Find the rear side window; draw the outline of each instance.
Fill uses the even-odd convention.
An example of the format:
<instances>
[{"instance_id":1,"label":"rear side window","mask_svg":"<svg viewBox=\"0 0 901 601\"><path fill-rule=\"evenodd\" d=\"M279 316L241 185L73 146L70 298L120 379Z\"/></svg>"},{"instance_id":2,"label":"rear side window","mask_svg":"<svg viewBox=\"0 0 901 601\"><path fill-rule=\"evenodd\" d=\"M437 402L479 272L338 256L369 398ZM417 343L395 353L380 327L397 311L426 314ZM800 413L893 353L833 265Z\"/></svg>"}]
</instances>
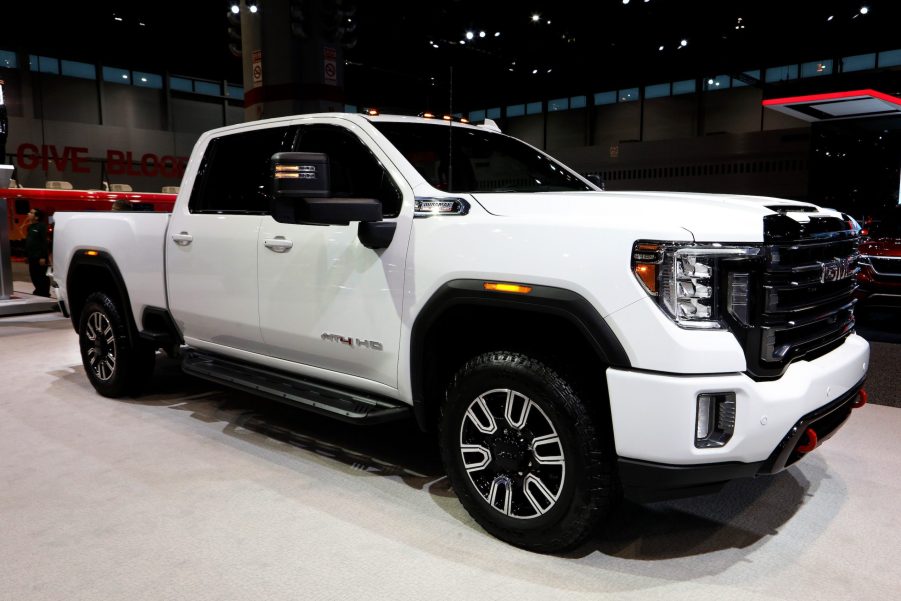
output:
<instances>
[{"instance_id":1,"label":"rear side window","mask_svg":"<svg viewBox=\"0 0 901 601\"><path fill-rule=\"evenodd\" d=\"M362 198L371 198L379 200L382 204L382 209L384 217L395 217L399 214L402 196L400 191L383 165L367 146L355 134L341 126L331 125L312 125L300 127L297 151L304 152L319 152L327 154L329 161L331 195L335 197Z\"/></svg>"},{"instance_id":2,"label":"rear side window","mask_svg":"<svg viewBox=\"0 0 901 601\"><path fill-rule=\"evenodd\" d=\"M203 157L189 202L189 210L194 213L267 214L270 210L271 197L269 183L270 160L273 154L290 150L297 132L295 127L276 127L227 135L211 140Z\"/></svg>"}]
</instances>

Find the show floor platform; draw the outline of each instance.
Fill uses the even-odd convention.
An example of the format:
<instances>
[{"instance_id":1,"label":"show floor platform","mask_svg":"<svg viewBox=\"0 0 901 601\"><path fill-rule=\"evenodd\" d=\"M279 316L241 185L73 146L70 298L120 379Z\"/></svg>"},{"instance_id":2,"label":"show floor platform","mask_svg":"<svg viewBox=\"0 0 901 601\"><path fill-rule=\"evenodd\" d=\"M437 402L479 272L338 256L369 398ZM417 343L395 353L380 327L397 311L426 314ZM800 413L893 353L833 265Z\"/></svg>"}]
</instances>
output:
<instances>
[{"instance_id":1,"label":"show floor platform","mask_svg":"<svg viewBox=\"0 0 901 601\"><path fill-rule=\"evenodd\" d=\"M82 372L75 335L68 320L51 314L0 319L0 601L316 600L320 599L501 600L600 599L849 600L898 599L901 589L901 409L871 405L854 412L848 425L816 452L777 477L731 483L718 495L647 505L624 504L601 536L566 556L544 556L522 551L493 539L474 524L448 488L435 447L408 422L369 428L346 426L183 376L175 363L160 359L153 389L139 399L111 400L96 395Z\"/></svg>"}]
</instances>

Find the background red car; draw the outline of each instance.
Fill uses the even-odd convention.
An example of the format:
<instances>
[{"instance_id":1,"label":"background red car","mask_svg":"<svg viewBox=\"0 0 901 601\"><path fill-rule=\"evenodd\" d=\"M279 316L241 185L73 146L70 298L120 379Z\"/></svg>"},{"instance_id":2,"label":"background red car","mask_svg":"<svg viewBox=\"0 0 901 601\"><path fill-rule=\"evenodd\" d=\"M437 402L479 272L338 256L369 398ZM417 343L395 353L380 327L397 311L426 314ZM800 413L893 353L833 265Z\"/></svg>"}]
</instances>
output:
<instances>
[{"instance_id":1,"label":"background red car","mask_svg":"<svg viewBox=\"0 0 901 601\"><path fill-rule=\"evenodd\" d=\"M866 224L862 233L865 237L860 246L860 271L858 275L859 288L856 293L859 308L884 307L901 308L901 206L892 211L881 220Z\"/></svg>"}]
</instances>

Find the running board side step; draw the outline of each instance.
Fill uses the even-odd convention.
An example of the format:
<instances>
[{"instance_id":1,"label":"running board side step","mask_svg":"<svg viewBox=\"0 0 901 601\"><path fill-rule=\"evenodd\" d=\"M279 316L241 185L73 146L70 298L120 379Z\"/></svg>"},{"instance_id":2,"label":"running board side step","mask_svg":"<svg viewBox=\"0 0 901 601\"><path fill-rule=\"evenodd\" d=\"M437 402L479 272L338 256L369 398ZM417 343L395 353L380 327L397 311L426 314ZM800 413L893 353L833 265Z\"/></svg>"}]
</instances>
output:
<instances>
[{"instance_id":1,"label":"running board side step","mask_svg":"<svg viewBox=\"0 0 901 601\"><path fill-rule=\"evenodd\" d=\"M257 395L351 423L375 424L404 418L412 414L412 407L394 399L361 393L311 381L292 375L192 350L185 353L182 365L183 371L191 375Z\"/></svg>"}]
</instances>

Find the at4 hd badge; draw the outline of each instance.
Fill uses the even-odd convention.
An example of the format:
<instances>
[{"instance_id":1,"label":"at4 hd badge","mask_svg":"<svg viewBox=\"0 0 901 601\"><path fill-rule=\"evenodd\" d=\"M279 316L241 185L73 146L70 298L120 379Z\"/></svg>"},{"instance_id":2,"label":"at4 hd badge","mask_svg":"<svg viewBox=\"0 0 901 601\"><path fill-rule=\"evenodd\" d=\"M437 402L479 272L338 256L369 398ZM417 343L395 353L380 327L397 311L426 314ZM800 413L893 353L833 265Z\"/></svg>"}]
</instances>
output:
<instances>
[{"instance_id":1,"label":"at4 hd badge","mask_svg":"<svg viewBox=\"0 0 901 601\"><path fill-rule=\"evenodd\" d=\"M383 346L380 342L333 334L324 333L320 336L322 340L346 345L353 348L365 348L370 350L379 351L383 351Z\"/></svg>"}]
</instances>

